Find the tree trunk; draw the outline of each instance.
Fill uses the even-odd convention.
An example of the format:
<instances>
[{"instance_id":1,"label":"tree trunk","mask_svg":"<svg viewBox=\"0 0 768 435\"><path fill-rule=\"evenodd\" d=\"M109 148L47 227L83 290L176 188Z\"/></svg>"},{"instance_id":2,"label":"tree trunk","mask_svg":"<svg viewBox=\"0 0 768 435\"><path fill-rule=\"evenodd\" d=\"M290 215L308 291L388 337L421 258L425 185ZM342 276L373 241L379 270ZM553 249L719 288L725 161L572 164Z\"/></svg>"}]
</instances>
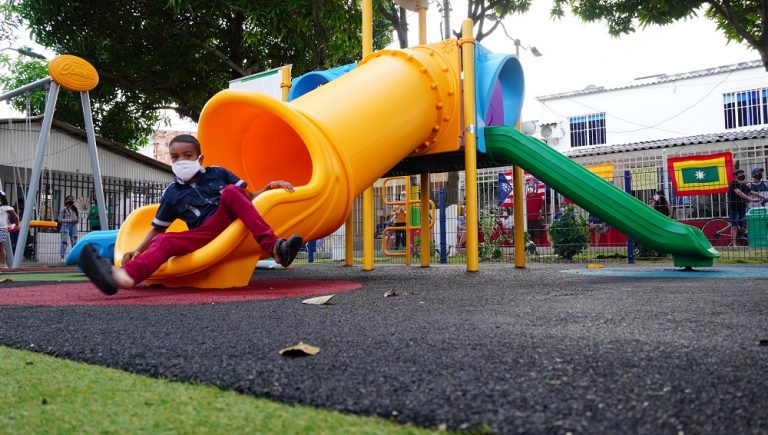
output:
<instances>
[{"instance_id":1,"label":"tree trunk","mask_svg":"<svg viewBox=\"0 0 768 435\"><path fill-rule=\"evenodd\" d=\"M453 204L460 204L459 197L458 186L459 188L459 172L454 171L448 173L448 177L446 185L446 204L449 206Z\"/></svg>"},{"instance_id":2,"label":"tree trunk","mask_svg":"<svg viewBox=\"0 0 768 435\"><path fill-rule=\"evenodd\" d=\"M398 7L398 14L399 18L396 26L396 30L400 47L402 49L409 48L408 35L408 26L406 12L405 8Z\"/></svg>"}]
</instances>

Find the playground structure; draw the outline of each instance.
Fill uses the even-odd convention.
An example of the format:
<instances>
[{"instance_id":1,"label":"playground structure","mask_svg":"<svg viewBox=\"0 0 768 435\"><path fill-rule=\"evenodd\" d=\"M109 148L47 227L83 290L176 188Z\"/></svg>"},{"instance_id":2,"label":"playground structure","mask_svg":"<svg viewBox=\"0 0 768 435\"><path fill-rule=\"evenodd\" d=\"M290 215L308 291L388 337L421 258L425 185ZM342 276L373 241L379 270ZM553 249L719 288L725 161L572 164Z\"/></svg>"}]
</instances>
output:
<instances>
[{"instance_id":1,"label":"playground structure","mask_svg":"<svg viewBox=\"0 0 768 435\"><path fill-rule=\"evenodd\" d=\"M308 239L323 238L348 220L354 198L368 190L374 181L407 159L423 180L426 172L440 172L445 162L462 160L467 174L467 269L477 271L477 206L474 188L477 168L517 164L610 224L647 245L673 254L678 267L710 266L718 254L699 231L665 217L537 141L513 129L522 103L523 85L522 67L516 57L490 53L472 40L472 23L466 21L462 38L401 50L384 50L367 55L359 64L306 75L305 81L296 80L286 103L248 91L228 90L215 95L204 108L199 133L208 162L230 168L255 186L274 178L284 178L297 186L296 193L267 192L253 202L279 235L298 232ZM205 248L170 260L147 281L167 285L218 288L246 285L257 260L266 257L241 223L237 222ZM2 100L40 86L51 85L27 198L34 197L59 85L81 93L100 219L105 222L104 203L87 92L99 82L97 72L84 60L71 56L59 56L48 65L52 76L1 96ZM118 265L123 252L136 246L148 231L156 205L136 210L124 223L114 245ZM431 242L426 212L422 212L422 249ZM21 247L30 225L32 206L26 208L22 221ZM421 210L427 210L428 192L422 191ZM185 230L184 224L176 221L169 231ZM373 226L372 216L364 216L364 227ZM567 178L552 178L551 173L569 173ZM17 249L13 265L18 268L21 252Z\"/></svg>"},{"instance_id":2,"label":"playground structure","mask_svg":"<svg viewBox=\"0 0 768 435\"><path fill-rule=\"evenodd\" d=\"M639 241L673 254L677 267L711 266L718 254L700 231L669 219L541 143L511 128L516 123L522 102L523 88L522 67L515 56L492 54L472 41L472 21L466 20L461 40L448 40L401 50L383 50L369 54L349 72L286 102L245 90L224 90L208 101L201 115L198 134L207 163L227 167L255 187L274 179L285 179L295 185L295 192L269 191L255 199L253 203L279 236L298 233L309 241L329 235L348 219L354 198L366 191L378 179L406 158L416 160L419 173L442 171L439 161L463 159L467 177L467 244L468 270L477 270L477 212L474 186L478 162L486 167L515 164L553 186L578 204ZM270 255L261 251L242 223L237 221L210 243L194 253L172 258L147 281L173 287L182 286L222 288L246 285L258 260ZM149 229L156 205L136 210L123 224L114 249L117 265L123 253L139 244ZM568 184L559 182L547 174L569 172ZM184 225L177 221L168 231L184 230ZM372 215L366 215L364 226L373 225Z\"/></svg>"},{"instance_id":3,"label":"playground structure","mask_svg":"<svg viewBox=\"0 0 768 435\"><path fill-rule=\"evenodd\" d=\"M391 182L402 182L402 193L406 197L389 200L386 195L382 195L382 202L384 207L401 207L404 213L404 219L403 226L395 226L388 223L381 233L382 247L382 255L392 257L404 257L406 265L410 265L412 257L416 254L415 249L420 251L420 243L412 243L412 235L416 235L420 240L421 236L421 228L416 222L421 221L420 217L421 209L419 208L420 200L415 192L414 192L410 182L410 177L405 176L401 177L396 177L386 178L382 180L382 191L386 191L387 185ZM400 231L403 235L404 247L403 251L394 251L389 248L387 240L397 239L396 231ZM428 211L430 234L435 222L436 210L434 202L430 200L428 201L429 207Z\"/></svg>"}]
</instances>

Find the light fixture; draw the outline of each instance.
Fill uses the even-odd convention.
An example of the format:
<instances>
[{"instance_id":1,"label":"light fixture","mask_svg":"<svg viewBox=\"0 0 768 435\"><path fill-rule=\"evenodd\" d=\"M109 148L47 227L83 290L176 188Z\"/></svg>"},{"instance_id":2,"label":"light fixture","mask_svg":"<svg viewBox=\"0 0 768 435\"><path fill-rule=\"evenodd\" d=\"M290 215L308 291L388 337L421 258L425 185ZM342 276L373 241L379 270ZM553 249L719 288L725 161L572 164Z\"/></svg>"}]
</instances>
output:
<instances>
[{"instance_id":1,"label":"light fixture","mask_svg":"<svg viewBox=\"0 0 768 435\"><path fill-rule=\"evenodd\" d=\"M6 47L1 49L0 50L1 51L10 50L15 51L22 55L42 60L47 60L47 58L43 55L33 51L29 49L23 48Z\"/></svg>"}]
</instances>

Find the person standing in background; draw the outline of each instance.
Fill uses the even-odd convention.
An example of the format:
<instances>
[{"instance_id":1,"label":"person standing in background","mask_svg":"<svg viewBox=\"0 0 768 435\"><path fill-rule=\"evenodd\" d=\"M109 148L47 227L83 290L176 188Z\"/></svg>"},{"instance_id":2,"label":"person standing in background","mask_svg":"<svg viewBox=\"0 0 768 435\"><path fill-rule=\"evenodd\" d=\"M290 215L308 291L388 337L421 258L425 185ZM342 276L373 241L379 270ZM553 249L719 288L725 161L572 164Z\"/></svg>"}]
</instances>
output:
<instances>
[{"instance_id":1,"label":"person standing in background","mask_svg":"<svg viewBox=\"0 0 768 435\"><path fill-rule=\"evenodd\" d=\"M739 232L745 228L745 220L746 206L752 199L749 185L745 183L746 178L744 170L738 169L733 172L734 180L730 182L727 196L729 221L731 226L731 236L732 240L730 246L737 246L738 242Z\"/></svg>"},{"instance_id":2,"label":"person standing in background","mask_svg":"<svg viewBox=\"0 0 768 435\"><path fill-rule=\"evenodd\" d=\"M9 221L12 219L17 222L19 221L18 216L13 208L8 203L7 197L4 192L0 191L0 269L4 269L8 268L7 260L6 247L10 246L9 229Z\"/></svg>"},{"instance_id":3,"label":"person standing in background","mask_svg":"<svg viewBox=\"0 0 768 435\"><path fill-rule=\"evenodd\" d=\"M526 200L526 207L527 231L530 236L530 240L537 245L543 244L544 227L543 223L545 202L544 198L539 196L530 195Z\"/></svg>"},{"instance_id":4,"label":"person standing in background","mask_svg":"<svg viewBox=\"0 0 768 435\"><path fill-rule=\"evenodd\" d=\"M407 204L405 192L400 192L399 197L400 204L394 206L390 214L390 218L391 226L396 227L406 227L406 208ZM394 230L395 236L395 250L405 249L406 245L406 232L403 228Z\"/></svg>"},{"instance_id":5,"label":"person standing in background","mask_svg":"<svg viewBox=\"0 0 768 435\"><path fill-rule=\"evenodd\" d=\"M64 261L67 251L67 244L70 243L73 248L77 242L78 236L78 230L77 226L79 222L79 214L77 209L74 204L74 197L71 195L67 195L65 199L65 206L60 210L57 221L60 223L61 227L60 231L61 235L60 255L62 263Z\"/></svg>"},{"instance_id":6,"label":"person standing in background","mask_svg":"<svg viewBox=\"0 0 768 435\"><path fill-rule=\"evenodd\" d=\"M98 207L97 205L95 195L92 199L92 204L89 210L88 217L87 217L91 231L99 231L102 229L98 211ZM105 213L109 214L108 213L108 206L105 205Z\"/></svg>"},{"instance_id":7,"label":"person standing in background","mask_svg":"<svg viewBox=\"0 0 768 435\"><path fill-rule=\"evenodd\" d=\"M672 218L673 216L672 209L664 194L663 190L657 190L649 204L657 211L668 217Z\"/></svg>"},{"instance_id":8,"label":"person standing in background","mask_svg":"<svg viewBox=\"0 0 768 435\"><path fill-rule=\"evenodd\" d=\"M763 178L764 170L760 167L756 167L752 169L752 182L748 183L753 197L747 206L747 210L757 207L764 207L768 198L768 186Z\"/></svg>"}]
</instances>

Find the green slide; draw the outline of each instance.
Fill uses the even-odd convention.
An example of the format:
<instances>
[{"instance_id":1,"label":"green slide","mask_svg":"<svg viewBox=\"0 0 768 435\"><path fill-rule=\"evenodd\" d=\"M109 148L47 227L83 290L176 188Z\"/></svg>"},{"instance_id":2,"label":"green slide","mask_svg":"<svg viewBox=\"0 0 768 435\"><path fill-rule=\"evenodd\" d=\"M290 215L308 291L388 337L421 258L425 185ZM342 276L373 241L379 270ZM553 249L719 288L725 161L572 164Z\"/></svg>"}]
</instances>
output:
<instances>
[{"instance_id":1,"label":"green slide","mask_svg":"<svg viewBox=\"0 0 768 435\"><path fill-rule=\"evenodd\" d=\"M518 165L586 210L597 215L605 222L645 245L673 255L675 267L707 267L713 265L713 259L719 257L718 251L714 249L701 231L697 228L680 223L663 215L644 203L614 186L550 147L546 144L511 127L501 126L485 128L485 137L488 156L495 161Z\"/></svg>"}]
</instances>

